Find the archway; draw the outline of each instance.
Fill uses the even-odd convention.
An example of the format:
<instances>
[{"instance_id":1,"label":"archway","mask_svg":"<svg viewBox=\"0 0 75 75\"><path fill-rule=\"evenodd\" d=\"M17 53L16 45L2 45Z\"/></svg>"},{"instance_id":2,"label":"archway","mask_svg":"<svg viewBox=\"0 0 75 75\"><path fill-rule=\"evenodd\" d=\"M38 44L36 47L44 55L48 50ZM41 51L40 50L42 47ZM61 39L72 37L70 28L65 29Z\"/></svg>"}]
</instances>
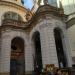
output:
<instances>
[{"instance_id":1,"label":"archway","mask_svg":"<svg viewBox=\"0 0 75 75\"><path fill-rule=\"evenodd\" d=\"M24 52L24 40L23 39L19 37L15 37L11 42L11 53L10 66L10 75L24 75L25 73L25 58L24 55L25 57Z\"/></svg>"},{"instance_id":2,"label":"archway","mask_svg":"<svg viewBox=\"0 0 75 75\"><path fill-rule=\"evenodd\" d=\"M42 65L43 67L42 62L42 58L41 47L40 34L37 30L36 32L34 32L33 36L33 40L35 49L35 53L34 57L35 55L34 60L34 70L36 73L36 68L39 73L41 73L42 69Z\"/></svg>"},{"instance_id":3,"label":"archway","mask_svg":"<svg viewBox=\"0 0 75 75\"><path fill-rule=\"evenodd\" d=\"M62 40L62 33L61 29L57 28L54 29L54 34L56 47L57 55L59 67L62 68L67 67L67 62L64 50Z\"/></svg>"}]
</instances>

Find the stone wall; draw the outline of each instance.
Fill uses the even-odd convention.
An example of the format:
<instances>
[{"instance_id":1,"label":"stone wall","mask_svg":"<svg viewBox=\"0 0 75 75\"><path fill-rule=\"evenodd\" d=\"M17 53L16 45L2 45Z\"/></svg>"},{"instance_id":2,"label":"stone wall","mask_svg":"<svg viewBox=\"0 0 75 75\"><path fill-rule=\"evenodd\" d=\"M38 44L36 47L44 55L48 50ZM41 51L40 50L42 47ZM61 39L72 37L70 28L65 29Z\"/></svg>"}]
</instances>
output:
<instances>
[{"instance_id":1,"label":"stone wall","mask_svg":"<svg viewBox=\"0 0 75 75\"><path fill-rule=\"evenodd\" d=\"M25 52L25 70L27 73L32 71L33 66L32 61L32 53L31 52L33 51L30 50L31 48L28 36L24 31L19 31L21 30L17 31L19 30L13 30L9 29L5 31L2 31L2 37L1 41L2 39L1 53L1 58L0 62L1 60L0 65L0 72L1 74L10 72L10 64L11 50L11 42L13 38L18 37L22 38L24 40L25 46L24 45L25 49L24 48Z\"/></svg>"}]
</instances>

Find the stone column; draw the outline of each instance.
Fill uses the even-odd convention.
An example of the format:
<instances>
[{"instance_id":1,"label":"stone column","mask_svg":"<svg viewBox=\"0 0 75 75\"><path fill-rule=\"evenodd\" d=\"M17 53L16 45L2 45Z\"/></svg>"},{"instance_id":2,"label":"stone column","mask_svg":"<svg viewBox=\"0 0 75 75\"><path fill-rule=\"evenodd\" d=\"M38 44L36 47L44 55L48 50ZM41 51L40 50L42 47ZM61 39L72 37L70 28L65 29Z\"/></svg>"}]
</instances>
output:
<instances>
[{"instance_id":1,"label":"stone column","mask_svg":"<svg viewBox=\"0 0 75 75\"><path fill-rule=\"evenodd\" d=\"M31 54L33 54L32 50L33 52L32 48L33 49L31 45L31 43L29 39L29 37L25 39L25 69L26 73L24 74L28 75L32 74L33 68L33 55Z\"/></svg>"},{"instance_id":2,"label":"stone column","mask_svg":"<svg viewBox=\"0 0 75 75\"><path fill-rule=\"evenodd\" d=\"M62 39L63 45L65 52L67 60L67 63L68 67L72 67L72 63L71 52L69 44L69 42L66 30L64 30L63 38Z\"/></svg>"},{"instance_id":3,"label":"stone column","mask_svg":"<svg viewBox=\"0 0 75 75\"><path fill-rule=\"evenodd\" d=\"M1 56L1 31L0 33L0 58Z\"/></svg>"}]
</instances>

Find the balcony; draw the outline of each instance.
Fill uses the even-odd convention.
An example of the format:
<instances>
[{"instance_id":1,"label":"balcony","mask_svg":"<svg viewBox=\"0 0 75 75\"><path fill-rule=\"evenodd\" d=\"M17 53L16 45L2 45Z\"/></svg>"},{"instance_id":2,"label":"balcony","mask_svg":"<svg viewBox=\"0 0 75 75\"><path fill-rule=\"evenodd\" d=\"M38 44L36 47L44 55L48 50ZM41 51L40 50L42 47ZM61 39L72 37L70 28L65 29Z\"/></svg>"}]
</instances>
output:
<instances>
[{"instance_id":1,"label":"balcony","mask_svg":"<svg viewBox=\"0 0 75 75\"><path fill-rule=\"evenodd\" d=\"M12 26L24 28L28 26L29 23L27 22L20 21L9 19L4 19L2 22L2 26Z\"/></svg>"}]
</instances>

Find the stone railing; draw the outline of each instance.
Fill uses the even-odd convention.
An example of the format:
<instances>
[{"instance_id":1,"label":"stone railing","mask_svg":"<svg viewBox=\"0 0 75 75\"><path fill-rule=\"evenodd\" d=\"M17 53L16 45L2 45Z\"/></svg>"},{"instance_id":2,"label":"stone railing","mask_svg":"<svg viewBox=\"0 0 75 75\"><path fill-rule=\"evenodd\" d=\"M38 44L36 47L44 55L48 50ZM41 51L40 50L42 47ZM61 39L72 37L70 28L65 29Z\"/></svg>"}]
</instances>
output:
<instances>
[{"instance_id":1,"label":"stone railing","mask_svg":"<svg viewBox=\"0 0 75 75\"><path fill-rule=\"evenodd\" d=\"M26 22L20 21L9 19L4 19L2 22L2 26L7 26L5 25L10 26L22 27L23 28L28 26L29 24Z\"/></svg>"}]
</instances>

